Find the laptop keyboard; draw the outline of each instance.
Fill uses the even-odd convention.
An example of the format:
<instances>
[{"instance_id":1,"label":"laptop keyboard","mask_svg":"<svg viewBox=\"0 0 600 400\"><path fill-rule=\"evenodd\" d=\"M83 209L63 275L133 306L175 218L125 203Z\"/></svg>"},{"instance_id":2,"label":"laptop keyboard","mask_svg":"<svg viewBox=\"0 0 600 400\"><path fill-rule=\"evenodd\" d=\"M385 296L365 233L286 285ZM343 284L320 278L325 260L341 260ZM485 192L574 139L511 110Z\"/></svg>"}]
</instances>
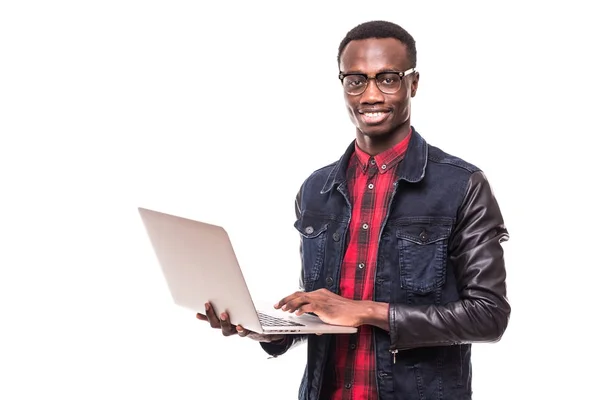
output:
<instances>
[{"instance_id":1,"label":"laptop keyboard","mask_svg":"<svg viewBox=\"0 0 600 400\"><path fill-rule=\"evenodd\" d=\"M281 318L276 317L259 312L258 314L261 325L266 326L306 326L303 324L299 323L288 320Z\"/></svg>"}]
</instances>

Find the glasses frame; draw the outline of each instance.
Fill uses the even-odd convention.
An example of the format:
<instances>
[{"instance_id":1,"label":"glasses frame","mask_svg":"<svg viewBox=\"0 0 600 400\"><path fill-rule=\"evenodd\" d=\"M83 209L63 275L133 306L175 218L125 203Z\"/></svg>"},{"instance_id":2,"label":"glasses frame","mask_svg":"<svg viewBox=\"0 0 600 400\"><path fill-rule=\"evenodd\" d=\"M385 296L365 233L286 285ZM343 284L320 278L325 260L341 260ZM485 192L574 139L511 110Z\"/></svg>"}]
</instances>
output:
<instances>
[{"instance_id":1,"label":"glasses frame","mask_svg":"<svg viewBox=\"0 0 600 400\"><path fill-rule=\"evenodd\" d=\"M417 72L416 68L414 67L402 72L396 71L382 71L372 76L365 73L344 73L340 71L338 76L343 87L343 81L345 77L355 75L364 77L366 79L367 83L364 88L360 93L349 93L345 90L344 90L347 94L356 96L361 95L365 92L368 86L368 82L371 79L375 80L376 86L382 93L387 94L391 94L395 93L399 91L402 85L394 92L384 92L379 86L377 79L380 75L387 74L397 74L401 82L404 77Z\"/></svg>"}]
</instances>

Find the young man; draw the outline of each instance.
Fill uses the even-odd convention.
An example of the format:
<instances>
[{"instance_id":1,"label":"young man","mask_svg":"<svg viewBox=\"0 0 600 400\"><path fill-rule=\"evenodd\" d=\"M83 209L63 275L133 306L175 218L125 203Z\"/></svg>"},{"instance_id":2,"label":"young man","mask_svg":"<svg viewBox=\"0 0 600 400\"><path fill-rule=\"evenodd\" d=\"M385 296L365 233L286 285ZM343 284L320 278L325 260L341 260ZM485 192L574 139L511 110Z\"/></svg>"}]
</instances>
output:
<instances>
[{"instance_id":1,"label":"young man","mask_svg":"<svg viewBox=\"0 0 600 400\"><path fill-rule=\"evenodd\" d=\"M237 334L258 340L268 354L279 356L304 339L308 342L307 364L299 394L299 399L471 399L471 343L498 341L508 325L510 307L506 297L504 260L501 244L508 236L499 207L484 174L478 168L427 143L410 124L411 98L416 95L419 81L414 38L399 25L383 21L373 21L354 27L341 42L338 55L339 75L350 117L356 127L356 138L338 161L316 171L303 183L296 199L297 229L301 235L302 281L304 289L281 300L274 307L300 314L311 311L326 322L358 327L358 333L349 335L263 336L231 325L226 314L217 317L208 304L206 315L197 315L227 335Z\"/></svg>"}]
</instances>

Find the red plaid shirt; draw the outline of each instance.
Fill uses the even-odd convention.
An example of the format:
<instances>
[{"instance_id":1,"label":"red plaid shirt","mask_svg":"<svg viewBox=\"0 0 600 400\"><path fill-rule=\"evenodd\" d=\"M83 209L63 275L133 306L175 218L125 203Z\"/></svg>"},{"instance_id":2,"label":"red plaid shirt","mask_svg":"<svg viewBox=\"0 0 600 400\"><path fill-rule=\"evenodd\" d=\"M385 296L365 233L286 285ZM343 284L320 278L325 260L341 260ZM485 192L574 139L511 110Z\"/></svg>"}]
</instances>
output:
<instances>
[{"instance_id":1,"label":"red plaid shirt","mask_svg":"<svg viewBox=\"0 0 600 400\"><path fill-rule=\"evenodd\" d=\"M356 147L354 155L350 160L347 172L348 189L353 207L349 233L348 245L343 262L340 281L340 296L357 300L372 300L373 296L379 235L391 199L396 170L406 151L411 134L394 147L373 157ZM330 394L328 398L335 400L377 400L377 394L375 368L375 357L372 334L372 326L362 325L356 334L348 335L335 335L334 339L331 378L325 385L329 386L325 392Z\"/></svg>"}]
</instances>

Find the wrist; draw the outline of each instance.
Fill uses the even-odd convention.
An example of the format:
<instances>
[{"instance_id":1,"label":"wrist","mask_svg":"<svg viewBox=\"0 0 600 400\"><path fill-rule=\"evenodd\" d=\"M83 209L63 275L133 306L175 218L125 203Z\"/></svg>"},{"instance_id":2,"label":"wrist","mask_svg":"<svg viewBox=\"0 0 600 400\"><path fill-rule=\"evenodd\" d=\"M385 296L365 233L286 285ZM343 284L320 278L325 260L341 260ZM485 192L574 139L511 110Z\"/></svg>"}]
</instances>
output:
<instances>
[{"instance_id":1,"label":"wrist","mask_svg":"<svg viewBox=\"0 0 600 400\"><path fill-rule=\"evenodd\" d=\"M269 339L267 340L264 341L275 345L282 345L286 343L286 336L284 335L270 335L265 337Z\"/></svg>"},{"instance_id":2,"label":"wrist","mask_svg":"<svg viewBox=\"0 0 600 400\"><path fill-rule=\"evenodd\" d=\"M360 325L371 325L376 326L385 330L389 330L389 319L388 321L389 304L380 302L368 301L361 302L364 303L359 317Z\"/></svg>"}]
</instances>

